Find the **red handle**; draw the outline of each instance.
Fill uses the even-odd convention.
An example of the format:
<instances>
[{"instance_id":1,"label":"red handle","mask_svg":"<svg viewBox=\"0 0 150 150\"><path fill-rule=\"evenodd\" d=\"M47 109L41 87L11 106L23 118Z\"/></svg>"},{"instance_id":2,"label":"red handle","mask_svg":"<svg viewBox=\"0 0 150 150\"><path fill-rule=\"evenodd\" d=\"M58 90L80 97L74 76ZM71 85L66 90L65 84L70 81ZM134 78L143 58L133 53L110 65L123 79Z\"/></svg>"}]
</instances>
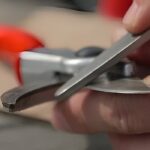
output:
<instances>
[{"instance_id":1,"label":"red handle","mask_svg":"<svg viewBox=\"0 0 150 150\"><path fill-rule=\"evenodd\" d=\"M0 58L12 66L16 71L16 73L18 77L19 81L21 81L21 77L19 69L19 56L22 51L30 50L35 48L42 47L43 47L42 41L41 43L39 39L38 39L32 35L22 30L15 27L7 26L0 26Z\"/></svg>"},{"instance_id":2,"label":"red handle","mask_svg":"<svg viewBox=\"0 0 150 150\"><path fill-rule=\"evenodd\" d=\"M128 9L132 3L133 0L100 0L99 6L98 7L100 12L101 12L105 15L112 17L122 18L125 14Z\"/></svg>"}]
</instances>

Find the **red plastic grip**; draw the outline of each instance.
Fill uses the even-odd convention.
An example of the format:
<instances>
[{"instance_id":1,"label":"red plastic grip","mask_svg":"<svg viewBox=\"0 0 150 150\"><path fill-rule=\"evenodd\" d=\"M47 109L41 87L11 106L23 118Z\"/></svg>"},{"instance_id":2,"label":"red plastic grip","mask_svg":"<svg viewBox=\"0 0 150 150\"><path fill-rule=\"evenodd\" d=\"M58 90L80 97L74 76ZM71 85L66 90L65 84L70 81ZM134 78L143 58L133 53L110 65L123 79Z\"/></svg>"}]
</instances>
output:
<instances>
[{"instance_id":1,"label":"red plastic grip","mask_svg":"<svg viewBox=\"0 0 150 150\"><path fill-rule=\"evenodd\" d=\"M0 26L0 59L4 60L7 63L12 66L15 70L19 81L21 82L21 78L19 58L20 53L27 50L31 50L35 48L43 47L44 46L42 42L34 36L16 27L8 26Z\"/></svg>"},{"instance_id":2,"label":"red plastic grip","mask_svg":"<svg viewBox=\"0 0 150 150\"><path fill-rule=\"evenodd\" d=\"M125 14L128 9L132 3L133 0L100 0L98 7L100 13L101 13L110 17L122 18Z\"/></svg>"}]
</instances>

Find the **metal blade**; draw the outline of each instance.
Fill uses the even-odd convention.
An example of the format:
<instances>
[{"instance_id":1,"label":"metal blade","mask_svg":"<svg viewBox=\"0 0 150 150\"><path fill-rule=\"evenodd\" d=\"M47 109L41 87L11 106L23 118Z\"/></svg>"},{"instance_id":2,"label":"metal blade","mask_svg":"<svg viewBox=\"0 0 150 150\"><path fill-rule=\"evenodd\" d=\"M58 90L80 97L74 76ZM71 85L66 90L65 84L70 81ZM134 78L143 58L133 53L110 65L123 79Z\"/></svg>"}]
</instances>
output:
<instances>
[{"instance_id":1,"label":"metal blade","mask_svg":"<svg viewBox=\"0 0 150 150\"><path fill-rule=\"evenodd\" d=\"M83 69L78 73L70 80L59 89L57 91L55 94L55 97L60 100L67 98L76 92L89 83L95 79L100 75L105 72L111 67L121 60L124 57L131 52L135 50L150 40L150 30L149 30L139 35L133 35L129 33L120 40L109 49L108 49L105 51L95 59L95 61L90 64L92 65L89 65Z\"/></svg>"},{"instance_id":2,"label":"metal blade","mask_svg":"<svg viewBox=\"0 0 150 150\"><path fill-rule=\"evenodd\" d=\"M114 80L109 80L105 78L104 79L96 80L96 82L94 82L87 86L87 88L93 90L101 92L111 93L126 94L150 94L150 87L145 84L144 83L141 79L137 78L125 78Z\"/></svg>"},{"instance_id":3,"label":"metal blade","mask_svg":"<svg viewBox=\"0 0 150 150\"><path fill-rule=\"evenodd\" d=\"M60 86L60 81L53 81L50 83L40 83L36 85L27 85L15 88L5 93L1 96L2 103L6 111L13 112L18 111L29 108L30 107L43 103L47 101L54 100L54 94L58 86L59 84Z\"/></svg>"}]
</instances>

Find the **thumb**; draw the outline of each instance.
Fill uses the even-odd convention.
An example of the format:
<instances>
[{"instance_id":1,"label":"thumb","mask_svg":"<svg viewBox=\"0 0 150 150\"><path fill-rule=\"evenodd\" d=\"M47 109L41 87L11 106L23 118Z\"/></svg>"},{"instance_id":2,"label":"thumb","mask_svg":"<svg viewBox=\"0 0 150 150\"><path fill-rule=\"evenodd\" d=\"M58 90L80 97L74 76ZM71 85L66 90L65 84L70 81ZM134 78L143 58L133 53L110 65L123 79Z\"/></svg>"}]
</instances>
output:
<instances>
[{"instance_id":1,"label":"thumb","mask_svg":"<svg viewBox=\"0 0 150 150\"><path fill-rule=\"evenodd\" d=\"M149 67L150 67L150 58L149 60L150 56L150 52L149 49L150 45L150 41L149 41L146 43L141 47L135 51L131 53L128 56L129 59L134 61L138 64L144 66L142 65ZM112 42L115 42L121 39L121 37L125 35L127 32L122 26L118 27L117 28L117 29L114 33L112 37Z\"/></svg>"},{"instance_id":2,"label":"thumb","mask_svg":"<svg viewBox=\"0 0 150 150\"><path fill-rule=\"evenodd\" d=\"M123 20L123 22L125 26L129 32L138 33L143 31L149 28L150 26L150 1L148 0L134 0L131 6L127 12Z\"/></svg>"}]
</instances>

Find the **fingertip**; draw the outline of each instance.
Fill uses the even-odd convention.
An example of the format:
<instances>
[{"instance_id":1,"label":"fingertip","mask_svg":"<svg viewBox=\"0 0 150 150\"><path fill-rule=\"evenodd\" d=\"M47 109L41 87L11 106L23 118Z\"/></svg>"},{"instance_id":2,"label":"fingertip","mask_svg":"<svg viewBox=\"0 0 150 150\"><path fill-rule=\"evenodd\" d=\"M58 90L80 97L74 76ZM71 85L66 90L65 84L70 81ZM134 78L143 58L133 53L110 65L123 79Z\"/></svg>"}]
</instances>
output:
<instances>
[{"instance_id":1,"label":"fingertip","mask_svg":"<svg viewBox=\"0 0 150 150\"><path fill-rule=\"evenodd\" d=\"M131 33L135 34L135 35L143 32L149 28L149 26L147 23L146 25L144 21L142 24L141 20L139 23L130 24L126 23L124 23L124 26L127 31ZM143 20L144 20L144 19L143 18Z\"/></svg>"},{"instance_id":2,"label":"fingertip","mask_svg":"<svg viewBox=\"0 0 150 150\"><path fill-rule=\"evenodd\" d=\"M144 31L150 27L150 21L149 17L150 13L149 8L150 10L150 5L149 1L146 0L140 3L139 2L135 0L127 12L123 19L123 23L126 29L130 32L136 34Z\"/></svg>"}]
</instances>

